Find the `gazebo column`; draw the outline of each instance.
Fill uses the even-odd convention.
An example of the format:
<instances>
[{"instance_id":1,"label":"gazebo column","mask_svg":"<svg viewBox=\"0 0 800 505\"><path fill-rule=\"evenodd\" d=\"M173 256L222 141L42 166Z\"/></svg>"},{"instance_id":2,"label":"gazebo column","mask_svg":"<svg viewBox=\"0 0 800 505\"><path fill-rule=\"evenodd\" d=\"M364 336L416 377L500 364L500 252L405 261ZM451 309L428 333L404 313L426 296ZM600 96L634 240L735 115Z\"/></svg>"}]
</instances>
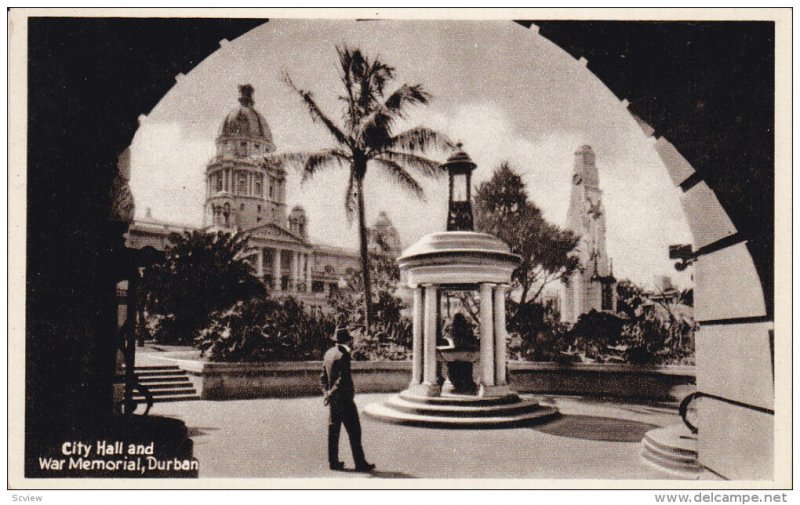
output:
<instances>
[{"instance_id":1,"label":"gazebo column","mask_svg":"<svg viewBox=\"0 0 800 505\"><path fill-rule=\"evenodd\" d=\"M480 283L480 353L481 375L481 386L482 394L486 387L494 386L495 369L494 364L494 331L492 289L493 285L489 283Z\"/></svg>"},{"instance_id":2,"label":"gazebo column","mask_svg":"<svg viewBox=\"0 0 800 505\"><path fill-rule=\"evenodd\" d=\"M495 384L498 386L503 386L507 384L506 377L506 344L507 338L506 331L506 317L505 300L506 292L508 288L504 285L497 285L494 294L494 323L495 345Z\"/></svg>"},{"instance_id":3,"label":"gazebo column","mask_svg":"<svg viewBox=\"0 0 800 505\"><path fill-rule=\"evenodd\" d=\"M436 335L438 314L437 299L437 289L435 285L428 285L424 287L424 317L423 370L423 381L417 391L427 396L437 396L440 392L437 375L436 348Z\"/></svg>"},{"instance_id":4,"label":"gazebo column","mask_svg":"<svg viewBox=\"0 0 800 505\"><path fill-rule=\"evenodd\" d=\"M424 315L423 292L423 288L418 286L413 289L413 300L412 327L413 331L412 348L412 370L411 387L421 384L423 373L423 319Z\"/></svg>"}]
</instances>

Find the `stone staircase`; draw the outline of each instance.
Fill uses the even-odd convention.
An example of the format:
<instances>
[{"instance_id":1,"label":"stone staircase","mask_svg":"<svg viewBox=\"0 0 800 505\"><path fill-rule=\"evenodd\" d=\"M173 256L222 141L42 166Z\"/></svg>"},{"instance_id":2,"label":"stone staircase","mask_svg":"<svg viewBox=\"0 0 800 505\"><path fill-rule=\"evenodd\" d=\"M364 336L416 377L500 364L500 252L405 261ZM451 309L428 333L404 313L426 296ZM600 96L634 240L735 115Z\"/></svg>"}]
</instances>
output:
<instances>
[{"instance_id":1,"label":"stone staircase","mask_svg":"<svg viewBox=\"0 0 800 505\"><path fill-rule=\"evenodd\" d=\"M186 373L177 366L163 365L164 366L150 365L148 366L136 366L135 370L139 383L148 388L153 397L154 403L197 400L201 399ZM137 392L132 398L140 403L145 403L145 398Z\"/></svg>"},{"instance_id":2,"label":"stone staircase","mask_svg":"<svg viewBox=\"0 0 800 505\"><path fill-rule=\"evenodd\" d=\"M641 457L645 463L675 477L690 480L697 480L699 476L699 468L697 460L697 436L692 433L682 424L648 431L642 441Z\"/></svg>"}]
</instances>

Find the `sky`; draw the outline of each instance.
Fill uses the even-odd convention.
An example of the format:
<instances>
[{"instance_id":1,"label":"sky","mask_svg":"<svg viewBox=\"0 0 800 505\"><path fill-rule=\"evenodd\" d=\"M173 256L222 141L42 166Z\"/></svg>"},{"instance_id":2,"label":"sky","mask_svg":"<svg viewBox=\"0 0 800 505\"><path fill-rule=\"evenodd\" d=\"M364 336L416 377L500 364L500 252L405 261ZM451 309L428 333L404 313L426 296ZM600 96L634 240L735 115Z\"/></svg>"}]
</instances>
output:
<instances>
[{"instance_id":1,"label":"sky","mask_svg":"<svg viewBox=\"0 0 800 505\"><path fill-rule=\"evenodd\" d=\"M679 196L653 146L654 139L647 137L618 99L587 68L545 38L511 21L364 21L275 19L227 43L188 73L177 77L175 86L147 116L142 118L131 148L131 186L139 219L149 208L154 219L196 226L203 224L204 170L215 151L214 140L224 116L237 105L238 84L253 84L256 107L269 123L278 153L331 147L334 142L322 125L313 122L297 96L280 78L285 70L299 87L312 91L321 108L337 120L341 117L340 84L337 68L336 44L355 46L397 68L395 85L421 83L434 97L430 105L412 108L399 129L420 125L436 129L461 143L478 166L472 177L475 185L489 178L498 165L505 160L524 178L529 196L549 221L562 227L566 223L574 150L586 143L595 151L606 213L607 249L613 260L615 277L650 286L654 275L670 275L678 286L691 287L691 268L679 274L667 256L668 245L693 242L681 210ZM426 193L424 202L397 188L378 170L370 169L366 179L365 199L368 224L383 210L390 216L406 248L426 234L444 230L446 222L447 179L419 179ZM300 185L300 173L288 172L287 207L299 204L306 209L310 237L315 242L357 249L357 226L347 221L343 205L347 171L334 169ZM447 155L433 154L441 162Z\"/></svg>"}]
</instances>

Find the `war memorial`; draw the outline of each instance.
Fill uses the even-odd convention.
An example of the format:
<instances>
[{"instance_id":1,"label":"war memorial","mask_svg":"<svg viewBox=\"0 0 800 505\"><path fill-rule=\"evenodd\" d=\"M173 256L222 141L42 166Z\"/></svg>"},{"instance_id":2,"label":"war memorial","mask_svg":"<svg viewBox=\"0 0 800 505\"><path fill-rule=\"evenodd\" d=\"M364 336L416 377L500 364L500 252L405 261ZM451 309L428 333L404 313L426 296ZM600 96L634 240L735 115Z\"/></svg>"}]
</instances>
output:
<instances>
[{"instance_id":1,"label":"war memorial","mask_svg":"<svg viewBox=\"0 0 800 505\"><path fill-rule=\"evenodd\" d=\"M482 135L506 147L487 130L466 141L429 117L438 130L416 125L413 112L351 132L354 122L390 116L409 104L422 108L430 99L422 87L393 83L394 74L350 46L336 46L341 78L364 72L358 61L375 62L387 83L384 108L340 123L327 118L324 86L297 68L288 68L277 83L296 100L277 106L273 90L244 81L226 82L221 100L229 112L215 118L211 158L182 168L202 186L196 224L142 209L132 182L137 166L133 137L163 97L174 98L219 57L236 61L249 34L267 38L295 29L289 20L277 20L32 18L27 18L29 62L27 265L24 388L17 475L23 488L51 479L173 478L186 487L207 478L241 479L245 487L282 487L281 479L310 478L310 487L389 487L405 479L466 481L485 488L483 479L514 479L529 488L546 479L619 482L622 487L655 480L667 488L706 482L758 482L772 488L786 484L786 455L776 436L787 415L777 407L787 339L775 330L774 110L775 22L685 24L519 21L486 25L486 29L531 38L615 95L644 136L679 200L691 242L660 251L676 263L673 271L652 271L661 281L631 294L624 257L610 245L628 223L615 219L614 184L602 142L572 142L560 167L565 184L548 186L533 171L522 173L515 213L491 222L486 204L491 184L520 174L475 161L486 157ZM322 355L342 327L353 332L351 372L364 449L375 469L362 473L342 445L343 471L328 468L324 450L328 411L319 392ZM211 250L230 240L229 263L244 270L231 301L183 327L178 312L187 306L159 287L188 263L184 251ZM556 239L500 229L519 214L571 245L551 280L530 288L523 274L537 242ZM341 192L319 173L325 167L347 184L344 207L359 239L319 240L315 234L340 219ZM526 193L537 184L562 197L566 218L550 226ZM744 65L730 66L674 40L735 47ZM283 130L331 132L338 146L310 151ZM480 36L480 25L417 20L408 33L432 28ZM182 276L193 290L176 298L229 296L195 282L209 270L205 265ZM409 190L377 195L363 180L367 166L386 169L388 187ZM662 347L647 346L648 325L668 317L668 336ZM377 137L384 147L358 150L369 129L404 133ZM134 66L112 58L119 47L131 55L156 54ZM306 122L298 128L282 107L300 109ZM691 280L686 294L671 284L670 275ZM63 56L79 52L93 56L67 66ZM633 77L632 70L661 74L663 81ZM697 95L689 107L672 89ZM64 131L76 132L70 142L55 140ZM300 184L323 177L312 192ZM592 328L617 328L614 338ZM171 302L177 315L157 313ZM69 113L57 109L65 102L77 104ZM602 55L626 54L623 64ZM351 33L373 29L354 22ZM723 93L715 86L723 81L734 91ZM364 198L376 213L364 217ZM417 170L409 181L403 165ZM47 76L64 85L52 90Z\"/></svg>"}]
</instances>

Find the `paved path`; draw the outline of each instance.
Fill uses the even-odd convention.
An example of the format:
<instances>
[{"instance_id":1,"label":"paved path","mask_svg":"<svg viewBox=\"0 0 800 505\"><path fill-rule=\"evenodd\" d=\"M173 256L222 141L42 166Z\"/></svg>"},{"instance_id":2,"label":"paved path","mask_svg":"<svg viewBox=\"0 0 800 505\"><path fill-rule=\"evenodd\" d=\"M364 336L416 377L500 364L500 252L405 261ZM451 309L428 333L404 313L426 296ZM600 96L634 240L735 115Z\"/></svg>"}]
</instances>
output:
<instances>
[{"instance_id":1,"label":"paved path","mask_svg":"<svg viewBox=\"0 0 800 505\"><path fill-rule=\"evenodd\" d=\"M175 417L185 420L195 444L195 455L200 463L200 477L225 477L272 478L290 477L353 478L432 478L665 479L670 477L642 464L639 457L640 439L649 429L681 422L674 409L567 397L543 398L544 402L555 404L564 416L547 424L535 427L498 430L446 430L389 425L362 417L365 451L369 460L378 466L373 475L331 471L327 468L326 453L327 414L320 397L309 398L179 402L155 405L151 414ZM350 470L354 466L344 430L339 454ZM367 403L384 400L388 395L373 394L356 397L361 410Z\"/></svg>"}]
</instances>

